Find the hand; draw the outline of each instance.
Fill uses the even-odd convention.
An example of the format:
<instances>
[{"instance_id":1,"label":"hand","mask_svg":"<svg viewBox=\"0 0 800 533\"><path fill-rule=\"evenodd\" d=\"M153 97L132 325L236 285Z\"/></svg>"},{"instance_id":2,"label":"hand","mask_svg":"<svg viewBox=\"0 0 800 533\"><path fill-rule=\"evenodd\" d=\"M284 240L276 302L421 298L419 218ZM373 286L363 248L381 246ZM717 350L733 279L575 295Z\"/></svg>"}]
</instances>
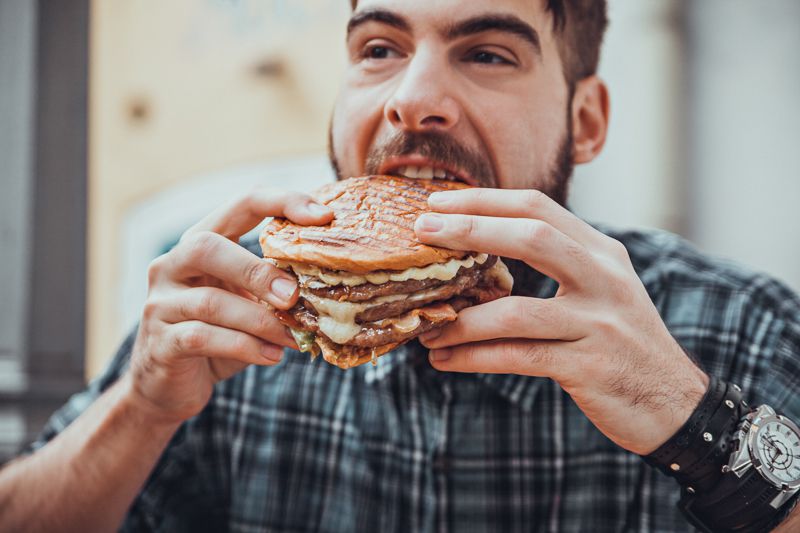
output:
<instances>
[{"instance_id":1,"label":"hand","mask_svg":"<svg viewBox=\"0 0 800 533\"><path fill-rule=\"evenodd\" d=\"M149 291L132 355L129 389L139 404L155 412L159 419L171 422L180 422L198 413L208 403L214 383L228 378L250 364L273 365L282 360L282 346L295 347L294 341L285 328L262 301L281 309L290 308L297 300L297 284L295 278L238 245L238 238L269 216L283 216L299 224L325 224L332 218L332 210L301 194L260 189L215 211L186 232L174 249L152 262L149 271Z\"/></svg>"},{"instance_id":2,"label":"hand","mask_svg":"<svg viewBox=\"0 0 800 533\"><path fill-rule=\"evenodd\" d=\"M518 259L560 283L555 298L545 299L512 296L463 310L457 321L420 339L431 351L431 363L439 370L461 372L508 373L549 377L558 382L599 430L623 448L647 455L671 437L686 421L705 393L709 378L692 362L668 331L631 264L627 251L620 242L605 236L538 191L471 189L431 194L428 204L435 213L420 216L415 229L422 242L456 249L477 251Z\"/></svg>"}]
</instances>

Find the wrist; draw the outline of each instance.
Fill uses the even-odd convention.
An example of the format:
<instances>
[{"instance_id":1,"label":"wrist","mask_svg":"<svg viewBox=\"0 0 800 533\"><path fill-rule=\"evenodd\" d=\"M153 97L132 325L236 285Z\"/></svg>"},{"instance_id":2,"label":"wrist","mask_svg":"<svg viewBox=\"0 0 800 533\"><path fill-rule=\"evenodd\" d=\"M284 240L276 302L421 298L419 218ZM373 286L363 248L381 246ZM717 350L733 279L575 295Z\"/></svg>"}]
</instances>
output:
<instances>
[{"instance_id":1,"label":"wrist","mask_svg":"<svg viewBox=\"0 0 800 533\"><path fill-rule=\"evenodd\" d=\"M130 372L126 372L118 381L120 407L125 414L133 420L155 432L172 434L184 421L170 415L154 404L142 393L136 385Z\"/></svg>"},{"instance_id":2,"label":"wrist","mask_svg":"<svg viewBox=\"0 0 800 533\"><path fill-rule=\"evenodd\" d=\"M712 378L706 391L701 400L683 425L665 443L645 457L646 461L668 475L674 478L691 492L713 486L721 473L721 466L727 463L730 452L730 443L739 421L746 409L746 404L742 401L740 388Z\"/></svg>"}]
</instances>

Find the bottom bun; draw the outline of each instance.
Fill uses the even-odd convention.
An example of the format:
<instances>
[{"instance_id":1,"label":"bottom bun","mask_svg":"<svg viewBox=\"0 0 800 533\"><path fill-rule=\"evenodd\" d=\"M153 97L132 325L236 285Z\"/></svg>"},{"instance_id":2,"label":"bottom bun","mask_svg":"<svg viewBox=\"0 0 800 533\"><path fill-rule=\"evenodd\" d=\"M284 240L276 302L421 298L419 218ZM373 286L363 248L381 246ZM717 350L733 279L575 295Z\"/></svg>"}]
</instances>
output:
<instances>
[{"instance_id":1,"label":"bottom bun","mask_svg":"<svg viewBox=\"0 0 800 533\"><path fill-rule=\"evenodd\" d=\"M325 361L342 369L349 369L370 362L377 365L377 358L385 354L406 342L400 342L390 343L374 347L362 347L337 344L322 336L318 336L315 341L320 348Z\"/></svg>"}]
</instances>

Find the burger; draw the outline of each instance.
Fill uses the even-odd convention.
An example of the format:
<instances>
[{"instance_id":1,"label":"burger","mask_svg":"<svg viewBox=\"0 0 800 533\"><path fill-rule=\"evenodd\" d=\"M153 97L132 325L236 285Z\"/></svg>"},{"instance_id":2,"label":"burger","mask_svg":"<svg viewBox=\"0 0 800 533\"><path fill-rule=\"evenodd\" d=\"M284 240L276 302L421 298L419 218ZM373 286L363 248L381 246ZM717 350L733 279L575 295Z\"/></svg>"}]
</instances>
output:
<instances>
[{"instance_id":1,"label":"burger","mask_svg":"<svg viewBox=\"0 0 800 533\"><path fill-rule=\"evenodd\" d=\"M299 299L292 309L275 311L279 320L289 328L301 351L322 356L328 362L345 369L371 361L375 364L378 357L432 329L456 320L458 311L470 306L490 301L510 294L513 281L506 267L498 257L482 253L447 249L423 244L417 240L413 226L419 216L428 211L427 200L431 193L470 187L463 183L438 179L419 179L391 176L371 176L346 179L327 185L313 193L313 197L333 210L335 218L326 226L301 226L281 218L271 219L259 237L265 259L297 276L299 288Z\"/></svg>"}]
</instances>

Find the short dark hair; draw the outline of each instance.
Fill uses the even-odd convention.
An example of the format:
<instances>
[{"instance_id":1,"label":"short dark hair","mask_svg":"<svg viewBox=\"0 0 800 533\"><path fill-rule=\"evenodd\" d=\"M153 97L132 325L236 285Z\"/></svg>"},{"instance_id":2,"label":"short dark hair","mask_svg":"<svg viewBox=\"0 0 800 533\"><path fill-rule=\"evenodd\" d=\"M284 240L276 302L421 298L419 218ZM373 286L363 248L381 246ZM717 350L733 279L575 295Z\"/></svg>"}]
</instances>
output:
<instances>
[{"instance_id":1,"label":"short dark hair","mask_svg":"<svg viewBox=\"0 0 800 533\"><path fill-rule=\"evenodd\" d=\"M558 51L563 63L565 78L571 89L578 81L596 73L604 34L608 24L606 0L547 0L546 9L553 15L553 29L558 38ZM358 0L350 0L352 9L356 8Z\"/></svg>"},{"instance_id":2,"label":"short dark hair","mask_svg":"<svg viewBox=\"0 0 800 533\"><path fill-rule=\"evenodd\" d=\"M553 15L553 29L557 36L558 49L563 65L565 77L570 87L582 79L595 74L598 67L603 38L608 24L606 0L547 0L547 10Z\"/></svg>"}]
</instances>

